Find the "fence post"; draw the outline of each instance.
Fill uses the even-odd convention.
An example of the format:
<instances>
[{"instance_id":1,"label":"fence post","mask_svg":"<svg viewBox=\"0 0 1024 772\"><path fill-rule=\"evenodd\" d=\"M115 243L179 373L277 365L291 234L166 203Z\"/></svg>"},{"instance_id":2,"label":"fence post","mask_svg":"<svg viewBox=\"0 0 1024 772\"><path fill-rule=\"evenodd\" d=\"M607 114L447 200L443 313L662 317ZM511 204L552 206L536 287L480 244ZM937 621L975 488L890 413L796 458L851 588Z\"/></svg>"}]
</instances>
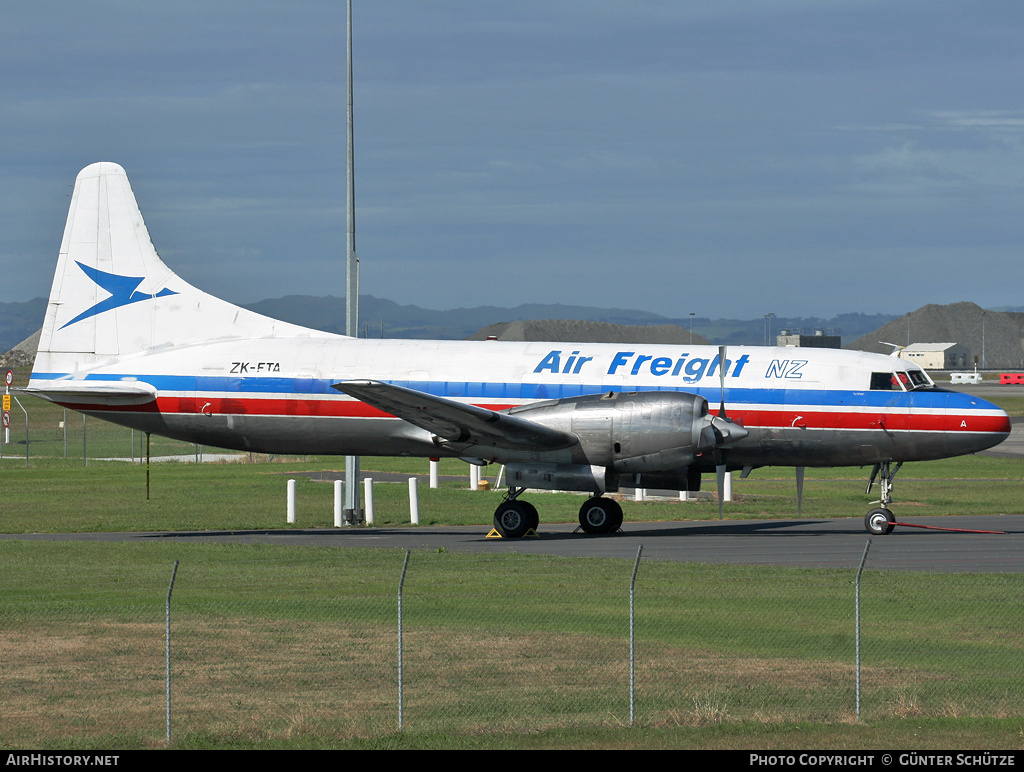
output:
<instances>
[{"instance_id":1,"label":"fence post","mask_svg":"<svg viewBox=\"0 0 1024 772\"><path fill-rule=\"evenodd\" d=\"M296 480L292 479L287 480L287 522L290 524L296 524Z\"/></svg>"},{"instance_id":2,"label":"fence post","mask_svg":"<svg viewBox=\"0 0 1024 772\"><path fill-rule=\"evenodd\" d=\"M419 512L418 499L417 478L411 477L408 482L409 490L409 502L411 523L414 525L419 525Z\"/></svg>"},{"instance_id":3,"label":"fence post","mask_svg":"<svg viewBox=\"0 0 1024 772\"><path fill-rule=\"evenodd\" d=\"M861 714L861 642L860 638L861 628L860 595L861 577L871 543L871 539L868 539L857 571L855 583L855 623L856 627L855 638L856 662L856 715L859 721Z\"/></svg>"},{"instance_id":4,"label":"fence post","mask_svg":"<svg viewBox=\"0 0 1024 772\"><path fill-rule=\"evenodd\" d=\"M403 611L402 607L404 583L411 550L407 549L405 555L398 590L398 729L402 732L403 726L404 709L403 700Z\"/></svg>"},{"instance_id":5,"label":"fence post","mask_svg":"<svg viewBox=\"0 0 1024 772\"><path fill-rule=\"evenodd\" d=\"M179 565L179 560L175 559L165 603L165 646L166 668L166 741L169 747L171 743L171 631L170 625L171 605L171 598L177 570Z\"/></svg>"},{"instance_id":6,"label":"fence post","mask_svg":"<svg viewBox=\"0 0 1024 772\"><path fill-rule=\"evenodd\" d=\"M26 440L25 445L25 454L26 468L29 468L29 417L28 413L23 406L18 398L15 395L14 400L22 410L25 416L25 425L26 429L25 436Z\"/></svg>"},{"instance_id":7,"label":"fence post","mask_svg":"<svg viewBox=\"0 0 1024 772\"><path fill-rule=\"evenodd\" d=\"M342 527L343 507L344 496L343 495L343 485L342 480L334 480L334 527Z\"/></svg>"},{"instance_id":8,"label":"fence post","mask_svg":"<svg viewBox=\"0 0 1024 772\"><path fill-rule=\"evenodd\" d=\"M374 510L373 487L373 478L367 477L363 480L364 486L364 497L365 523L368 525L374 525Z\"/></svg>"},{"instance_id":9,"label":"fence post","mask_svg":"<svg viewBox=\"0 0 1024 772\"><path fill-rule=\"evenodd\" d=\"M635 713L635 609L634 605L635 593L635 583L643 547L642 543L638 548L630 583L629 604L629 703L630 725L634 725Z\"/></svg>"}]
</instances>

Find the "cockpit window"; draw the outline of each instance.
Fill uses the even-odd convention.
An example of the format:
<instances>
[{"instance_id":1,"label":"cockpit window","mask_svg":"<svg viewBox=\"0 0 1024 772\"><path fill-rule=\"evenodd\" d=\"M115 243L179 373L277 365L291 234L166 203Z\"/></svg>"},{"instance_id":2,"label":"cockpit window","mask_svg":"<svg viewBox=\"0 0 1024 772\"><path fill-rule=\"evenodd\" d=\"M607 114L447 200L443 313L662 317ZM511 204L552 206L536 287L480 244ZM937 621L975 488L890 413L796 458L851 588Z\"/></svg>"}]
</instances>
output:
<instances>
[{"instance_id":1,"label":"cockpit window","mask_svg":"<svg viewBox=\"0 0 1024 772\"><path fill-rule=\"evenodd\" d=\"M898 381L892 372L874 372L871 377L871 390L899 390Z\"/></svg>"},{"instance_id":2,"label":"cockpit window","mask_svg":"<svg viewBox=\"0 0 1024 772\"><path fill-rule=\"evenodd\" d=\"M923 371L910 370L908 374L912 384L913 384L912 388L930 388L933 384Z\"/></svg>"},{"instance_id":3,"label":"cockpit window","mask_svg":"<svg viewBox=\"0 0 1024 772\"><path fill-rule=\"evenodd\" d=\"M924 388L931 388L935 386L923 371L911 370L912 371L880 372L872 373L870 390L886 390L907 391Z\"/></svg>"}]
</instances>

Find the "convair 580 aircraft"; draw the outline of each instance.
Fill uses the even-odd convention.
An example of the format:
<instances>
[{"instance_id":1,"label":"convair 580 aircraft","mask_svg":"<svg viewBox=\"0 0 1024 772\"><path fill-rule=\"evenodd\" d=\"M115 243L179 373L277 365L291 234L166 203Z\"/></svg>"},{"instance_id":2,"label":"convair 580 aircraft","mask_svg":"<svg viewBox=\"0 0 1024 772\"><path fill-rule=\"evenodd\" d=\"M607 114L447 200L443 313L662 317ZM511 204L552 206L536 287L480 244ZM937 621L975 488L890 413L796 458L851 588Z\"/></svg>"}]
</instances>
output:
<instances>
[{"instance_id":1,"label":"convair 580 aircraft","mask_svg":"<svg viewBox=\"0 0 1024 772\"><path fill-rule=\"evenodd\" d=\"M895 520L889 509L893 476L902 462L957 456L992 447L1009 435L1009 418L999 407L975 397L938 389L919 366L891 356L841 350L629 344L478 342L355 339L299 327L250 312L195 289L172 272L157 256L124 170L114 163L97 163L78 174L32 376L26 391L64 406L138 430L224 448L268 453L458 457L475 464L504 463L510 491L494 513L495 528L506 537L522 536L539 525L537 509L519 496L527 488L583 491L594 494L580 509L580 524L587 533L608 533L622 525L621 507L605 495L624 485L696 491L701 473L776 465L799 467L869 465L880 484L882 506L867 513L866 526L872 533L889 533Z\"/></svg>"}]
</instances>

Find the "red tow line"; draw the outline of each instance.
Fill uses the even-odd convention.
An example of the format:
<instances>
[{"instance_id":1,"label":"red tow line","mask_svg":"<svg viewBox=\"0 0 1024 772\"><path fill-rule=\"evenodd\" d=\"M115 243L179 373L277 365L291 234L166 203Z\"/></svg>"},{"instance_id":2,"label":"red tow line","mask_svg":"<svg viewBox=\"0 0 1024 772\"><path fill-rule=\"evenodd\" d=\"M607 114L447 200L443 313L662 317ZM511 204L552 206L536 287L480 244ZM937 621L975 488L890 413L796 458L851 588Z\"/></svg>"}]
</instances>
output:
<instances>
[{"instance_id":1,"label":"red tow line","mask_svg":"<svg viewBox=\"0 0 1024 772\"><path fill-rule=\"evenodd\" d=\"M898 526L925 529L964 533L993 534L999 534L1004 535L1008 532L987 530L979 530L948 528L899 522L894 522L893 525Z\"/></svg>"}]
</instances>

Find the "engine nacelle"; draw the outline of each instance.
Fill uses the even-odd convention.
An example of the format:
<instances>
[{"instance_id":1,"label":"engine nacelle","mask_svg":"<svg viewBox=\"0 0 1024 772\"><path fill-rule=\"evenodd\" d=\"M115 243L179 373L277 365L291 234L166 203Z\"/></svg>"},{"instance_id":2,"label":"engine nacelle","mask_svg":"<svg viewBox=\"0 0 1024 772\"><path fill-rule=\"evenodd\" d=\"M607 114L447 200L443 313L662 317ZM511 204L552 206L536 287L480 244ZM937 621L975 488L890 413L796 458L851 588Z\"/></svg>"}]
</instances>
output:
<instances>
[{"instance_id":1,"label":"engine nacelle","mask_svg":"<svg viewBox=\"0 0 1024 772\"><path fill-rule=\"evenodd\" d=\"M747 433L745 429L729 421L709 415L707 400L699 395L680 392L608 392L601 394L556 400L510 409L508 413L546 426L575 434L587 464L607 467L618 473L640 473L683 469L692 463L697 453L742 439Z\"/></svg>"}]
</instances>

